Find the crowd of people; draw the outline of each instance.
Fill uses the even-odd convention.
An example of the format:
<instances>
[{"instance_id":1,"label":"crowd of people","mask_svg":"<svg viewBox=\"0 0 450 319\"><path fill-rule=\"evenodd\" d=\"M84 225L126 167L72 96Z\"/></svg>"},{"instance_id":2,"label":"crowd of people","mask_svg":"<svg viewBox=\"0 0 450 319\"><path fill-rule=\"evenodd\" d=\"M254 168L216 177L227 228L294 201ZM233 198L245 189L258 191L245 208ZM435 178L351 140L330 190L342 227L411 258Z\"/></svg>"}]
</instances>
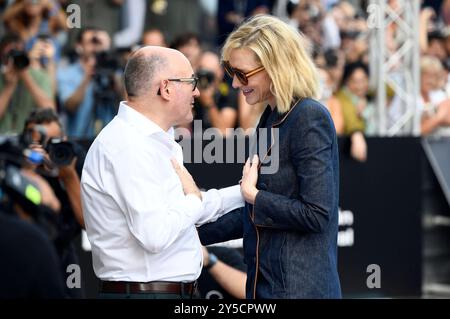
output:
<instances>
[{"instance_id":1,"label":"crowd of people","mask_svg":"<svg viewBox=\"0 0 450 319\"><path fill-rule=\"evenodd\" d=\"M1 65L0 88L0 135L20 134L21 141L43 157L36 163L22 165L22 176L44 190L38 212L14 198L6 210L17 212L24 220L35 220L48 235L54 249L47 242L41 246L52 259L59 259L61 273L65 273L68 265L78 263L72 241L85 226L81 203L80 184L85 151L78 143L90 143L118 114L128 118L136 115L119 102L130 99L130 92L142 89L124 78L125 67L138 48L153 46L176 49L183 54L192 68L182 80L194 82L192 111L194 120L201 120L203 129L212 128L225 137L232 131L228 128L241 128L248 132L258 124L267 107L266 100L249 102L233 83L237 70L222 61L222 49L230 33L249 18L260 14L276 16L305 35L302 40L319 71L319 85L316 98L327 107L338 136L348 136L351 142L350 154L355 160L364 162L368 156L365 138L379 133L377 112L374 105L374 87L370 87L369 50L369 35L371 31L367 23L367 0L244 0L238 1L164 0L73 0L0 0L0 59ZM417 102L421 120L421 135L450 135L450 0L424 0L420 12L420 98ZM244 298L245 266L230 267L216 260L204 249L203 265L214 264L217 269L208 271L232 296ZM82 290L66 289L58 283L60 277L47 280L53 285L47 290L20 291L20 296L82 297ZM387 87L387 111L389 124L395 123L402 115L398 96L393 88ZM387 47L391 53L401 46L401 35L395 23L391 23L386 30ZM70 4L79 5L81 28L74 28L68 25ZM70 160L57 163L51 152L52 146L69 148ZM201 216L199 207L196 221L216 220L225 213L223 206L210 216ZM167 121L194 134L192 121ZM329 277L336 283L327 293L331 296L338 296L339 282L331 271ZM389 0L388 4L394 12L401 12L400 0ZM173 219L187 229L197 223ZM236 285L231 286L224 278L228 274L236 279ZM52 220L52 224L38 222L43 215ZM110 271L94 264L100 272L109 275ZM120 190L112 190L118 194L116 202L124 199ZM157 95L166 98L166 94L160 87ZM139 228L133 230L138 238L143 234ZM191 193L202 197L191 184ZM124 131L119 131L116 140L124 136ZM250 194L247 202L256 200ZM111 207L111 203L105 200L105 207ZM8 220L0 224L16 223ZM258 291L264 297L267 291ZM93 196L89 200L99 203ZM191 196L192 208L196 205ZM33 242L23 242L31 247ZM185 63L178 57L177 63Z\"/></svg>"},{"instance_id":2,"label":"crowd of people","mask_svg":"<svg viewBox=\"0 0 450 319\"><path fill-rule=\"evenodd\" d=\"M2 12L1 52L3 76L0 81L1 98L0 111L0 133L19 132L26 116L35 108L54 108L60 116L66 132L72 138L92 139L110 121L117 111L117 102L124 99L124 91L121 78L128 54L139 45L155 45L176 48L186 55L201 79L199 88L202 93L195 106L195 119L202 119L205 128L214 127L225 135L227 128L253 128L264 107L250 108L241 96L234 91L220 64L220 48L226 35L247 17L261 13L272 13L298 28L308 39L316 64L321 70L321 101L327 105L333 117L339 135L378 135L377 115L373 105L374 88L369 86L368 49L367 1L306 0L302 1L195 1L127 1L123 0L85 1L24 1L3 1ZM420 47L424 62L421 66L422 78L420 108L422 112L422 134L442 132L441 128L449 125L447 102L450 30L447 26L448 1L425 1L420 17ZM388 87L388 105L389 123L393 123L401 116L395 91ZM80 9L81 29L68 27L66 7L71 4L78 4ZM395 23L391 23L386 31L387 44L391 53L399 47L399 33ZM397 0L387 2L394 10L401 10ZM187 9L190 13L189 20L182 16ZM434 67L430 73L430 59Z\"/></svg>"}]
</instances>

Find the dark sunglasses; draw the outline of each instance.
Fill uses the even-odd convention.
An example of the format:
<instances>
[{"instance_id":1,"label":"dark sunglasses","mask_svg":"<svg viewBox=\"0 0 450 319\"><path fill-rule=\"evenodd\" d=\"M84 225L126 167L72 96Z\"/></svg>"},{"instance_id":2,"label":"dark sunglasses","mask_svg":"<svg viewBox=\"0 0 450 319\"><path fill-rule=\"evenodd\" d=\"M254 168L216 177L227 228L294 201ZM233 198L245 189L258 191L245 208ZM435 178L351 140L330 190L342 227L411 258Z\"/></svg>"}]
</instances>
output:
<instances>
[{"instance_id":1,"label":"dark sunglasses","mask_svg":"<svg viewBox=\"0 0 450 319\"><path fill-rule=\"evenodd\" d=\"M248 83L248 78L252 76L265 69L264 66L259 67L246 73L240 70L234 68L230 65L228 61L223 61L223 66L228 75L232 78L234 78L235 74L238 79L243 85L247 85Z\"/></svg>"},{"instance_id":2,"label":"dark sunglasses","mask_svg":"<svg viewBox=\"0 0 450 319\"><path fill-rule=\"evenodd\" d=\"M189 78L174 78L168 79L166 80L171 81L180 82L189 83L193 85L193 87L192 91L195 91L196 87L197 89L198 80L200 80L196 77L193 77ZM157 94L157 95L161 95L161 92L159 88Z\"/></svg>"}]
</instances>

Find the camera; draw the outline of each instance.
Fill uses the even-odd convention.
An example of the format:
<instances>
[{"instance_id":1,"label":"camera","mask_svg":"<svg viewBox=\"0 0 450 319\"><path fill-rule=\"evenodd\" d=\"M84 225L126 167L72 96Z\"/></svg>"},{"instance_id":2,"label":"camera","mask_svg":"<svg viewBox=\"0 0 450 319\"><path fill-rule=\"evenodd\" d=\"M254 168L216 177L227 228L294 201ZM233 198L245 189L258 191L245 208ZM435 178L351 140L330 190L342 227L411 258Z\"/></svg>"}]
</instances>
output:
<instances>
[{"instance_id":1,"label":"camera","mask_svg":"<svg viewBox=\"0 0 450 319\"><path fill-rule=\"evenodd\" d=\"M345 31L342 31L341 33L341 37L342 39L347 38L347 39L356 40L360 35L362 33L356 30L349 30Z\"/></svg>"},{"instance_id":2,"label":"camera","mask_svg":"<svg viewBox=\"0 0 450 319\"><path fill-rule=\"evenodd\" d=\"M24 131L20 137L21 144L27 147L32 144L37 144L42 145L48 154L51 161L53 165L58 166L64 166L68 165L72 162L76 155L73 143L69 141L64 141L60 138L51 138L47 143L46 140L47 138L45 129L41 125L37 125L31 129Z\"/></svg>"},{"instance_id":3,"label":"camera","mask_svg":"<svg viewBox=\"0 0 450 319\"><path fill-rule=\"evenodd\" d=\"M57 166L67 166L72 162L76 155L73 144L69 141L63 141L59 138L53 138L48 141L45 149L49 155L49 157L53 164Z\"/></svg>"},{"instance_id":4,"label":"camera","mask_svg":"<svg viewBox=\"0 0 450 319\"><path fill-rule=\"evenodd\" d=\"M448 57L443 61L442 62L442 63L445 69L449 72L450 72L450 57Z\"/></svg>"},{"instance_id":5,"label":"camera","mask_svg":"<svg viewBox=\"0 0 450 319\"><path fill-rule=\"evenodd\" d=\"M23 70L29 66L30 62L30 61L26 52L24 51L14 49L9 52L8 57L12 58L13 62L14 68L20 71Z\"/></svg>"},{"instance_id":6,"label":"camera","mask_svg":"<svg viewBox=\"0 0 450 319\"><path fill-rule=\"evenodd\" d=\"M119 67L119 63L115 56L112 52L107 51L103 51L96 54L96 70L94 80L97 86L97 93L111 94L110 90L114 90L114 76Z\"/></svg>"},{"instance_id":7,"label":"camera","mask_svg":"<svg viewBox=\"0 0 450 319\"><path fill-rule=\"evenodd\" d=\"M43 32L42 32L37 35L37 38L42 41L50 41L52 37L49 33Z\"/></svg>"},{"instance_id":8,"label":"camera","mask_svg":"<svg viewBox=\"0 0 450 319\"><path fill-rule=\"evenodd\" d=\"M328 49L324 54L325 59L327 68L333 68L337 66L339 61L339 59L336 51L331 49Z\"/></svg>"},{"instance_id":9,"label":"camera","mask_svg":"<svg viewBox=\"0 0 450 319\"><path fill-rule=\"evenodd\" d=\"M32 187L36 187L36 185L23 176L19 170L27 164L27 160L32 152L23 144L19 136L15 135L11 135L9 136L0 136L0 188L9 198L21 203L23 207L31 209L33 205L39 204L39 199L34 195L35 189L31 190Z\"/></svg>"},{"instance_id":10,"label":"camera","mask_svg":"<svg viewBox=\"0 0 450 319\"><path fill-rule=\"evenodd\" d=\"M0 136L0 190L2 194L0 197L0 211L12 214L15 212L16 206L20 207L28 215L32 217L36 225L45 231L51 240L55 239L57 235L57 216L53 210L43 205L41 191L36 183L28 177L22 173L21 168L25 166L33 152L24 144L19 136Z\"/></svg>"},{"instance_id":11,"label":"camera","mask_svg":"<svg viewBox=\"0 0 450 319\"><path fill-rule=\"evenodd\" d=\"M200 89L205 89L211 85L214 82L215 78L215 74L208 70L202 69L197 72L198 81L198 85Z\"/></svg>"},{"instance_id":12,"label":"camera","mask_svg":"<svg viewBox=\"0 0 450 319\"><path fill-rule=\"evenodd\" d=\"M115 54L113 52L107 51L101 51L96 54L96 70L97 72L102 71L110 73L114 73L119 68L119 64Z\"/></svg>"},{"instance_id":13,"label":"camera","mask_svg":"<svg viewBox=\"0 0 450 319\"><path fill-rule=\"evenodd\" d=\"M120 98L119 88L117 78L117 71L119 70L120 64L116 56L115 52L109 51L101 51L101 52L96 53L95 59L96 57L95 73L93 77L94 95L94 107L93 112L95 119L95 129L97 132L109 122L116 114L116 108L115 106Z\"/></svg>"}]
</instances>

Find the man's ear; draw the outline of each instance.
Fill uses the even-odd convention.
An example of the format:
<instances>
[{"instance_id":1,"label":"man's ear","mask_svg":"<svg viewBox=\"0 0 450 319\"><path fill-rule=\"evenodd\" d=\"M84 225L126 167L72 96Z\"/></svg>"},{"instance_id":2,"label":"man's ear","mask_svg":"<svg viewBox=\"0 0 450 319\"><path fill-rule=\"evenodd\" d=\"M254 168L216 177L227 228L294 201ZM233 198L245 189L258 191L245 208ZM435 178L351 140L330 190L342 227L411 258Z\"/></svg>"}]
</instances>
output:
<instances>
[{"instance_id":1,"label":"man's ear","mask_svg":"<svg viewBox=\"0 0 450 319\"><path fill-rule=\"evenodd\" d=\"M158 96L159 94L162 98L167 100L171 98L170 97L168 85L168 81L166 80L161 80L158 92Z\"/></svg>"}]
</instances>

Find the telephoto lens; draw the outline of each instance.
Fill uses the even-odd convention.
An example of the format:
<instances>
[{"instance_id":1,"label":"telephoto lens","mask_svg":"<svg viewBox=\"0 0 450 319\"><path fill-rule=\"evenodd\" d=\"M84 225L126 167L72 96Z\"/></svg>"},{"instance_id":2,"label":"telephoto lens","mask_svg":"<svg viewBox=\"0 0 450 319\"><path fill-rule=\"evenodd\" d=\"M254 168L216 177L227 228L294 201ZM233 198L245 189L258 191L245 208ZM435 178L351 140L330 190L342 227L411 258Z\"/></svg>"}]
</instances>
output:
<instances>
[{"instance_id":1,"label":"telephoto lens","mask_svg":"<svg viewBox=\"0 0 450 319\"><path fill-rule=\"evenodd\" d=\"M25 51L15 50L11 50L9 54L9 55L13 60L13 62L15 69L20 70L22 70L28 67L30 63L30 61Z\"/></svg>"},{"instance_id":2,"label":"telephoto lens","mask_svg":"<svg viewBox=\"0 0 450 319\"><path fill-rule=\"evenodd\" d=\"M65 166L70 164L73 160L76 155L74 148L72 143L68 141L63 141L57 138L55 138L50 140L47 144L46 149L49 155L51 161L57 166Z\"/></svg>"},{"instance_id":3,"label":"telephoto lens","mask_svg":"<svg viewBox=\"0 0 450 319\"><path fill-rule=\"evenodd\" d=\"M213 82L215 78L215 77L214 73L208 70L207 70L202 69L197 72L197 76L199 80L198 85L200 89L205 89L210 86Z\"/></svg>"}]
</instances>

